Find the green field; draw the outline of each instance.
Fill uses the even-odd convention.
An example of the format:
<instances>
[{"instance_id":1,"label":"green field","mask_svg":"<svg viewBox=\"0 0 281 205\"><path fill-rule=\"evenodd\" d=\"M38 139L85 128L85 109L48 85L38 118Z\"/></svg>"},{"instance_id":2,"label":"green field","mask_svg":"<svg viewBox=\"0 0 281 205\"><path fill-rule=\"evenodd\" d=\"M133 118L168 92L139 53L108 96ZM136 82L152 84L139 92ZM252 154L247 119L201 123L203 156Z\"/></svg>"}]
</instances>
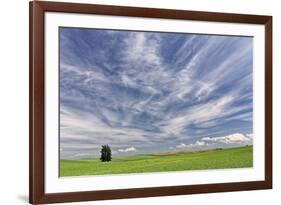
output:
<instances>
[{"instance_id":1,"label":"green field","mask_svg":"<svg viewBox=\"0 0 281 205\"><path fill-rule=\"evenodd\" d=\"M97 158L73 160L60 160L60 176L71 176L94 175L130 173L159 172L193 170L216 169L253 167L253 146L246 146L237 148L219 149L206 151L190 152L183 152L160 154L139 155L123 157L113 157L112 162L102 162Z\"/></svg>"}]
</instances>

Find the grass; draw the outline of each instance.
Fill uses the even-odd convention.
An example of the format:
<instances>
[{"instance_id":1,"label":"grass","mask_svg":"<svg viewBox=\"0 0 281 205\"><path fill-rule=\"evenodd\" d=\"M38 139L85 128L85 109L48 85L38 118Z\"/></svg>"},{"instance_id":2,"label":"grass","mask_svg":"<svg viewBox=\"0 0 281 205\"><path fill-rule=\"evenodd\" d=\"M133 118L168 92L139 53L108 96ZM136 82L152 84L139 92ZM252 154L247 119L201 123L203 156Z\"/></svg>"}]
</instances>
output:
<instances>
[{"instance_id":1,"label":"grass","mask_svg":"<svg viewBox=\"0 0 281 205\"><path fill-rule=\"evenodd\" d=\"M119 157L113 158L112 162L102 162L97 158L73 160L60 160L60 176L72 176L95 175L113 174L130 173L160 172L194 170L216 169L235 168L253 167L253 146L244 146L244 147L221 149L193 152L183 152L160 154L136 155L135 156Z\"/></svg>"}]
</instances>

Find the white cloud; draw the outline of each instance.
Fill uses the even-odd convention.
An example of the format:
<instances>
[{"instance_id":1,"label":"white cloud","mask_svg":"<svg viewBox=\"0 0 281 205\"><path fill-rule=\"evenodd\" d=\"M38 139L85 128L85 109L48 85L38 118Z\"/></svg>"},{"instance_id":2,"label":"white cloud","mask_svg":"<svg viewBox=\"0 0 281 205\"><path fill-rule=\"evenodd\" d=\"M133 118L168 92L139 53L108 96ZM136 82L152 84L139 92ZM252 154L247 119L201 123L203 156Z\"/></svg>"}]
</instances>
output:
<instances>
[{"instance_id":1,"label":"white cloud","mask_svg":"<svg viewBox=\"0 0 281 205\"><path fill-rule=\"evenodd\" d=\"M201 139L201 141L217 143L230 144L239 144L250 143L252 142L252 138L248 137L253 135L246 135L239 133L235 133L230 135L218 137L205 137Z\"/></svg>"},{"instance_id":2,"label":"white cloud","mask_svg":"<svg viewBox=\"0 0 281 205\"><path fill-rule=\"evenodd\" d=\"M75 111L69 111L63 107L61 109L61 133L62 139L69 139L76 140L74 139L80 140L84 139L92 141L96 143L95 141L98 140L98 141L103 140L103 143L109 143L117 140L124 143L136 140L145 142L149 140L143 136L152 134L150 132L135 128L121 128L117 127L113 128L98 118L94 115L88 113ZM79 117L83 115L83 118Z\"/></svg>"},{"instance_id":3,"label":"white cloud","mask_svg":"<svg viewBox=\"0 0 281 205\"><path fill-rule=\"evenodd\" d=\"M202 141L195 141L197 142L193 145L199 146L203 146L207 144L206 143Z\"/></svg>"},{"instance_id":4,"label":"white cloud","mask_svg":"<svg viewBox=\"0 0 281 205\"><path fill-rule=\"evenodd\" d=\"M123 153L130 152L135 152L138 150L134 147L130 147L128 148L122 149L118 149L118 151Z\"/></svg>"},{"instance_id":5,"label":"white cloud","mask_svg":"<svg viewBox=\"0 0 281 205\"><path fill-rule=\"evenodd\" d=\"M225 96L218 99L202 105L198 105L190 107L186 112L178 116L173 118L162 124L162 129L167 132L175 134L180 134L184 131L185 127L191 123L201 123L224 116L227 112L225 112L226 109L228 105L232 102L233 98L232 96Z\"/></svg>"},{"instance_id":6,"label":"white cloud","mask_svg":"<svg viewBox=\"0 0 281 205\"><path fill-rule=\"evenodd\" d=\"M74 66L62 63L61 62L60 67L61 71L66 72L71 72L75 73L76 76L79 76L85 78L84 83L87 83L91 81L106 82L106 83L110 82L106 76L101 72L98 72L98 69L95 69L93 68L98 66L86 67Z\"/></svg>"},{"instance_id":7,"label":"white cloud","mask_svg":"<svg viewBox=\"0 0 281 205\"><path fill-rule=\"evenodd\" d=\"M248 58L246 58L248 53L249 54L252 50L252 46L249 46L249 44L244 44L246 45L240 45L241 47L240 46L239 52L234 52L226 59L220 63L218 67L211 72L206 75L203 79L204 79L209 82L215 81L214 83L218 85L224 83L224 81L228 79L230 75L234 75L236 74L234 73L239 71L234 67L237 66L237 63L241 64ZM233 70L229 68L233 67L234 66ZM244 56L244 60L243 58Z\"/></svg>"},{"instance_id":8,"label":"white cloud","mask_svg":"<svg viewBox=\"0 0 281 205\"><path fill-rule=\"evenodd\" d=\"M247 137L252 140L253 138L253 134L246 134Z\"/></svg>"},{"instance_id":9,"label":"white cloud","mask_svg":"<svg viewBox=\"0 0 281 205\"><path fill-rule=\"evenodd\" d=\"M180 144L175 147L180 148L185 148L189 146L183 143Z\"/></svg>"},{"instance_id":10,"label":"white cloud","mask_svg":"<svg viewBox=\"0 0 281 205\"><path fill-rule=\"evenodd\" d=\"M247 145L252 144L252 138L253 134L247 134L235 133L230 135L217 137L204 137L194 143L188 144L182 143L176 146L176 148L181 149L198 149L217 148L223 146L230 146Z\"/></svg>"},{"instance_id":11,"label":"white cloud","mask_svg":"<svg viewBox=\"0 0 281 205\"><path fill-rule=\"evenodd\" d=\"M208 144L203 141L197 141L194 143L190 144L186 144L182 143L176 146L176 148L182 149L185 148L198 148L204 146L208 146L206 145Z\"/></svg>"},{"instance_id":12,"label":"white cloud","mask_svg":"<svg viewBox=\"0 0 281 205\"><path fill-rule=\"evenodd\" d=\"M130 33L129 37L125 39L126 48L124 51L124 59L127 61L137 64L141 63L142 64L153 65L157 65L161 64L161 60L159 56L158 51L160 44L160 38L158 38L158 35L154 34L139 32L132 32L134 33Z\"/></svg>"}]
</instances>

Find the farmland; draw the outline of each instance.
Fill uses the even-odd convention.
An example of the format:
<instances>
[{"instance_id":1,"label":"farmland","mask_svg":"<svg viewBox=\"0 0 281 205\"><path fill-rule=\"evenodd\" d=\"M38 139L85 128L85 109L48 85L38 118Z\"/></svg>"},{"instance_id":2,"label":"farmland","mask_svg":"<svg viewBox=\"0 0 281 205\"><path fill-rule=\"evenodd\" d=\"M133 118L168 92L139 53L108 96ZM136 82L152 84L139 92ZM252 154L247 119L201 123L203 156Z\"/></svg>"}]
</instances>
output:
<instances>
[{"instance_id":1,"label":"farmland","mask_svg":"<svg viewBox=\"0 0 281 205\"><path fill-rule=\"evenodd\" d=\"M134 173L161 172L193 170L219 169L240 168L253 167L253 146L245 146L241 147L222 149L217 149L205 151L189 152L160 153L158 154L141 154L133 156L113 157L112 161L108 162L102 162L97 158L91 158L75 160L60 160L60 176L73 176L96 175Z\"/></svg>"}]
</instances>

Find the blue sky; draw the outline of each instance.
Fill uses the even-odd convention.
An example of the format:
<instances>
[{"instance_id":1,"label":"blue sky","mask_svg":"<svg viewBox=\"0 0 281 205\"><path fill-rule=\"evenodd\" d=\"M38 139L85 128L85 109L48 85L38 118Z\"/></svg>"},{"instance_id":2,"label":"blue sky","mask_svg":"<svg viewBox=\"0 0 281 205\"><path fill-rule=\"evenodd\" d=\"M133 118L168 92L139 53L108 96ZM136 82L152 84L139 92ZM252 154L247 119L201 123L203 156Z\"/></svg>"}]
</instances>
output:
<instances>
[{"instance_id":1,"label":"blue sky","mask_svg":"<svg viewBox=\"0 0 281 205\"><path fill-rule=\"evenodd\" d=\"M253 37L246 37L190 34L122 31L70 28L60 28L60 148L62 158L75 158L97 156L102 144L110 144L114 155L122 155L211 148L216 147L239 146L252 143L252 122L253 106L252 97Z\"/></svg>"}]
</instances>

